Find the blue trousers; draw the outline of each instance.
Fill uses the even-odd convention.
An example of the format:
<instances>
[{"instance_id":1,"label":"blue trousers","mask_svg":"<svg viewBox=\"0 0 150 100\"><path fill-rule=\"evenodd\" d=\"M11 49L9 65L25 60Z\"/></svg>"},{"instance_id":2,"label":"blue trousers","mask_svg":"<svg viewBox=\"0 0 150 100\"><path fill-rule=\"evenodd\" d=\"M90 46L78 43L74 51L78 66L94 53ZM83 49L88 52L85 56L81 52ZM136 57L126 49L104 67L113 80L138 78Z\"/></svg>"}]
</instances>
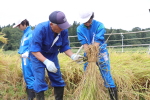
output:
<instances>
[{"instance_id":1,"label":"blue trousers","mask_svg":"<svg viewBox=\"0 0 150 100\"><path fill-rule=\"evenodd\" d=\"M99 49L99 61L96 63L99 68L101 74L104 81L104 86L107 88L112 88L116 87L115 83L111 75L111 70L110 66L109 57L108 50L106 48L106 44L102 45ZM86 68L88 64L89 63L85 63L84 66L84 70L86 70Z\"/></svg>"},{"instance_id":2,"label":"blue trousers","mask_svg":"<svg viewBox=\"0 0 150 100\"><path fill-rule=\"evenodd\" d=\"M46 66L40 61L38 60L33 60L32 62L34 73L35 79L34 86L34 90L37 94L38 93L42 91L46 91L48 88L48 86L46 82L45 81L45 70ZM65 83L63 79L61 74L59 64L58 66L55 62L55 64L57 68L58 69L56 73L54 73L47 71L49 78L51 82L51 86L54 87L64 87L65 85Z\"/></svg>"},{"instance_id":3,"label":"blue trousers","mask_svg":"<svg viewBox=\"0 0 150 100\"><path fill-rule=\"evenodd\" d=\"M27 58L21 58L22 62L22 67L23 75L26 85L27 88L29 89L33 89L34 78L32 66L31 61Z\"/></svg>"}]
</instances>

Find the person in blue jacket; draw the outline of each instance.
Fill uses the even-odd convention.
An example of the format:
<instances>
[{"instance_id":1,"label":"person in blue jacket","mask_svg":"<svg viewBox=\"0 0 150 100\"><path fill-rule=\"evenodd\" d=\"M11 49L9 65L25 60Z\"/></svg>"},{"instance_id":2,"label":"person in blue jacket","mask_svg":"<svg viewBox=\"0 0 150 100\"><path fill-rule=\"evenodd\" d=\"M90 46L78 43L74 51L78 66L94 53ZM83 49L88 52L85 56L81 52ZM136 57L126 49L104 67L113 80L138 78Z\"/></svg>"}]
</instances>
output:
<instances>
[{"instance_id":1,"label":"person in blue jacket","mask_svg":"<svg viewBox=\"0 0 150 100\"><path fill-rule=\"evenodd\" d=\"M43 22L38 24L35 28L33 32L33 36L31 44L30 51L32 53L31 57L32 65L34 72L35 79L34 86L34 91L36 92L36 96L37 100L44 100L44 90L45 92L48 88L48 86L45 81L45 68L47 69L48 75L51 82L51 86L54 87L54 91L55 99L58 100L63 100L63 96L65 83L63 79L61 74L60 67L58 60L58 54L63 52L73 60L77 60L80 56L75 54L70 50L68 38L68 30L67 30L70 26L68 22L67 21L65 14L61 11L53 11L49 16L49 21Z\"/></svg>"},{"instance_id":2,"label":"person in blue jacket","mask_svg":"<svg viewBox=\"0 0 150 100\"><path fill-rule=\"evenodd\" d=\"M94 45L98 47L99 49L99 62L98 60L97 64L101 73L102 77L103 78L105 87L108 88L110 95L111 100L118 100L117 95L117 88L113 79L111 75L110 68L109 55L107 49L107 45L105 41L104 35L106 31L104 26L103 23L102 23L98 21L93 19L94 17L94 12L92 11L88 11L88 10L86 11L81 11L79 15L80 15L81 21L80 19L81 24L77 27L77 33L78 39L83 46L85 53L85 57L86 55L86 50L88 47L88 45ZM85 71L88 63L85 63L84 65L84 69Z\"/></svg>"},{"instance_id":3,"label":"person in blue jacket","mask_svg":"<svg viewBox=\"0 0 150 100\"><path fill-rule=\"evenodd\" d=\"M28 97L28 100L33 100L35 98L35 94L33 90L34 76L32 71L32 67L31 62L29 56L29 47L32 35L31 25L30 27L29 25L29 21L26 19L21 19L17 21L13 27L13 28L17 27L21 30L23 31L23 35L21 41L18 53L21 55L22 67L23 75L26 85L26 89Z\"/></svg>"}]
</instances>

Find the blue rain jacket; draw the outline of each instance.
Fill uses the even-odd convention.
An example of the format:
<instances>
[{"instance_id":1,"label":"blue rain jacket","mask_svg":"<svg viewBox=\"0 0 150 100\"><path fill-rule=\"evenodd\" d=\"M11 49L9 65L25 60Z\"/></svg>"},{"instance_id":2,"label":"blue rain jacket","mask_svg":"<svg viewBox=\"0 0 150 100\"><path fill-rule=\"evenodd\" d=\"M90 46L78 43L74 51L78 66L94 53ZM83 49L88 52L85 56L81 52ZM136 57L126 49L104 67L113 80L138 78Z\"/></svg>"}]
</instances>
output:
<instances>
[{"instance_id":1,"label":"blue rain jacket","mask_svg":"<svg viewBox=\"0 0 150 100\"><path fill-rule=\"evenodd\" d=\"M77 31L78 39L82 45L87 44L89 45L94 43L95 42L100 43L99 52L99 63L102 63L100 64L97 63L97 64L104 80L104 83L105 87L116 87L113 79L110 72L110 67L109 56L106 46L107 48L107 44L105 42L104 35L106 31L104 26L101 22L94 20L93 19L91 26L89 30L84 24L82 24L77 27ZM85 71L88 63L85 63L84 65L84 69ZM87 55L85 54L84 54L85 56Z\"/></svg>"},{"instance_id":2,"label":"blue rain jacket","mask_svg":"<svg viewBox=\"0 0 150 100\"><path fill-rule=\"evenodd\" d=\"M63 80L61 75L60 68L58 61L58 57L57 56L59 52L61 53L70 49L68 38L68 31L67 29L62 31L61 32L58 39L54 45L52 47L52 44L55 38L54 35L55 34L52 30L50 26L50 21L46 21L46 22L41 23L36 26L33 33L33 36L30 49L30 52L41 52L43 56L44 56L48 59L54 62L58 70L57 73L54 73L48 72L49 77L51 81L51 85L54 87L61 87L65 86L64 80ZM42 63L44 62L39 61L35 56L31 54L32 65L34 70L35 80L34 88L35 92L37 92L44 91L48 89L48 87L44 79L45 79L45 73L44 69L47 67Z\"/></svg>"},{"instance_id":3,"label":"blue rain jacket","mask_svg":"<svg viewBox=\"0 0 150 100\"><path fill-rule=\"evenodd\" d=\"M26 83L26 87L29 89L33 89L34 77L33 73L32 68L31 60L28 58L30 57L26 58L22 58L21 61L22 59L22 64L23 76ZM29 26L23 31L23 35L21 40L20 47L18 53L21 54L26 53L24 52L29 52L29 46L31 41L32 35L32 33L31 26Z\"/></svg>"},{"instance_id":4,"label":"blue rain jacket","mask_svg":"<svg viewBox=\"0 0 150 100\"><path fill-rule=\"evenodd\" d=\"M88 28L83 24L81 24L81 25L77 27L78 40L80 41L82 45L85 44L93 44L91 43L96 42L100 43L101 46L104 42L105 41L104 37L104 33L106 32L104 25L102 23L95 20L93 20L91 25L90 29L86 29Z\"/></svg>"},{"instance_id":5,"label":"blue rain jacket","mask_svg":"<svg viewBox=\"0 0 150 100\"><path fill-rule=\"evenodd\" d=\"M29 45L31 40L32 34L31 26L28 26L23 32L23 34L20 45L18 53L21 54L26 53L24 52L29 52Z\"/></svg>"}]
</instances>

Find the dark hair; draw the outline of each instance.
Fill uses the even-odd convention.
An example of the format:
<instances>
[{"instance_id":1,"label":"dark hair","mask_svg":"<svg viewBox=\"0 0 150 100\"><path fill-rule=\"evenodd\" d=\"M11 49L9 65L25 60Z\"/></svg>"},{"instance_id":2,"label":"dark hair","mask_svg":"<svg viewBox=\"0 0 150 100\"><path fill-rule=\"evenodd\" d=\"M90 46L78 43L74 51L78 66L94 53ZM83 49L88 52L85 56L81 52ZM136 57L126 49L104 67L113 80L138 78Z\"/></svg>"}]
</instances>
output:
<instances>
[{"instance_id":1,"label":"dark hair","mask_svg":"<svg viewBox=\"0 0 150 100\"><path fill-rule=\"evenodd\" d=\"M24 27L24 25L29 26L29 21L26 19L21 22L21 23Z\"/></svg>"},{"instance_id":2,"label":"dark hair","mask_svg":"<svg viewBox=\"0 0 150 100\"><path fill-rule=\"evenodd\" d=\"M95 18L94 17L94 11L92 15L90 18L91 19Z\"/></svg>"}]
</instances>

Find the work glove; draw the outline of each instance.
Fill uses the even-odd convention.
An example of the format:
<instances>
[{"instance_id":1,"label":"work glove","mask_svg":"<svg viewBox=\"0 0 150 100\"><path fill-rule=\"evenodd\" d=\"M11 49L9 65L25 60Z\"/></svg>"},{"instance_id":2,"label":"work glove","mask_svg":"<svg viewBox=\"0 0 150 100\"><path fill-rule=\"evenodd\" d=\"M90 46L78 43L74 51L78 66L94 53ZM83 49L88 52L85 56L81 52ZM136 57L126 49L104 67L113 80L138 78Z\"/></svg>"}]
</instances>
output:
<instances>
[{"instance_id":1,"label":"work glove","mask_svg":"<svg viewBox=\"0 0 150 100\"><path fill-rule=\"evenodd\" d=\"M43 62L45 64L48 71L51 72L56 73L57 71L57 69L54 63L51 61L47 59Z\"/></svg>"},{"instance_id":2,"label":"work glove","mask_svg":"<svg viewBox=\"0 0 150 100\"><path fill-rule=\"evenodd\" d=\"M29 54L29 52L26 52L22 54L21 57L24 58L28 58Z\"/></svg>"},{"instance_id":3,"label":"work glove","mask_svg":"<svg viewBox=\"0 0 150 100\"><path fill-rule=\"evenodd\" d=\"M71 55L71 59L75 61L76 60L78 60L83 57L81 55L73 54Z\"/></svg>"}]
</instances>

